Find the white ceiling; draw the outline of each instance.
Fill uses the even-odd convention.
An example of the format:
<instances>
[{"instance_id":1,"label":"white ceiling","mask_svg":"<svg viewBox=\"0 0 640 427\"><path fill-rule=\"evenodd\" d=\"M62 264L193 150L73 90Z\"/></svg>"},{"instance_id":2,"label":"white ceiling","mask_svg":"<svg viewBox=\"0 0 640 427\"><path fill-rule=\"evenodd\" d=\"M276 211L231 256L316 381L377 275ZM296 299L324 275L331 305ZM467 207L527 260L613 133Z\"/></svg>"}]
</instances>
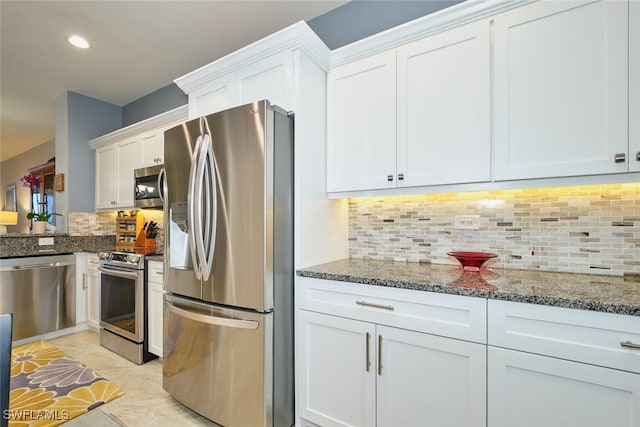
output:
<instances>
[{"instance_id":1,"label":"white ceiling","mask_svg":"<svg viewBox=\"0 0 640 427\"><path fill-rule=\"evenodd\" d=\"M0 162L54 138L55 134L54 98L68 90L122 106L169 84L176 78L298 21L311 19L341 5L346 1L302 0L276 1L215 1L211 0L191 1L49 1L0 0L0 38L1 46L0 69ZM84 52L66 43L65 36L77 32L88 38L93 48Z\"/></svg>"}]
</instances>

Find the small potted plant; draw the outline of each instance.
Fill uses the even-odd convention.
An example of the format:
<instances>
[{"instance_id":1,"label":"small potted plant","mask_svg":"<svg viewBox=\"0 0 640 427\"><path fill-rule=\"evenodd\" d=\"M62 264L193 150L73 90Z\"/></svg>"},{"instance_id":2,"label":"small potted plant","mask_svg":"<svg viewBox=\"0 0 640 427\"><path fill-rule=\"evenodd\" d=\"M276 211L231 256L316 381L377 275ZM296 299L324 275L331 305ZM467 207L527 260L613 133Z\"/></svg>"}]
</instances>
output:
<instances>
[{"instance_id":1,"label":"small potted plant","mask_svg":"<svg viewBox=\"0 0 640 427\"><path fill-rule=\"evenodd\" d=\"M47 223L51 216L55 215L58 216L63 216L58 213L37 213L31 212L26 215L27 219L33 220L32 227L34 234L42 234L45 232Z\"/></svg>"}]
</instances>

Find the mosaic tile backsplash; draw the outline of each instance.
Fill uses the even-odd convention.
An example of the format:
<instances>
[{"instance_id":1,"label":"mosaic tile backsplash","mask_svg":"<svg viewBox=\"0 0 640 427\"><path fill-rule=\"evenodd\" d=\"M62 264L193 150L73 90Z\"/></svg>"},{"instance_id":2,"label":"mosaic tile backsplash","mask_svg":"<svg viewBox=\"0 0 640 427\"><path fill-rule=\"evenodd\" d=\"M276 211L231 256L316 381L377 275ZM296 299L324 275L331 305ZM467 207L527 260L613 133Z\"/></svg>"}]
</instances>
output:
<instances>
[{"instance_id":1,"label":"mosaic tile backsplash","mask_svg":"<svg viewBox=\"0 0 640 427\"><path fill-rule=\"evenodd\" d=\"M640 275L640 183L584 186L454 193L366 198L353 198L349 200L349 257L441 264L459 264L446 253L453 250L491 251L500 257L490 265L505 268L613 275ZM480 215L480 230L453 229L455 215Z\"/></svg>"},{"instance_id":2,"label":"mosaic tile backsplash","mask_svg":"<svg viewBox=\"0 0 640 427\"><path fill-rule=\"evenodd\" d=\"M112 235L115 233L116 219L116 211L111 212L98 212L94 213L80 212L70 212L68 215L68 221L69 235L74 236L91 236ZM159 210L145 210L141 212L145 216L145 221L155 221L158 225L159 229L156 238L156 253L162 253L164 246L163 217L163 212Z\"/></svg>"}]
</instances>

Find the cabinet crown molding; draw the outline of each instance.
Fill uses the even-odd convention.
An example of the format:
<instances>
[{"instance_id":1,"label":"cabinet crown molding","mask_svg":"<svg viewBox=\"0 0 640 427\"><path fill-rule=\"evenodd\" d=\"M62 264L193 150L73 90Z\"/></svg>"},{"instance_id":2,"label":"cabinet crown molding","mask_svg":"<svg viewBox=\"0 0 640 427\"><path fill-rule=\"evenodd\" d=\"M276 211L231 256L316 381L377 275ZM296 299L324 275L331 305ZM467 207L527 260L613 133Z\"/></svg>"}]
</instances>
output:
<instances>
[{"instance_id":1,"label":"cabinet crown molding","mask_svg":"<svg viewBox=\"0 0 640 427\"><path fill-rule=\"evenodd\" d=\"M141 133L184 121L188 119L188 105L184 105L141 121L88 141L88 143L94 150L100 148L110 145L113 143L120 142L124 139L137 135Z\"/></svg>"},{"instance_id":2,"label":"cabinet crown molding","mask_svg":"<svg viewBox=\"0 0 640 427\"><path fill-rule=\"evenodd\" d=\"M468 0L452 6L386 30L332 51L330 55L330 69L421 39L467 23L490 17L535 1L536 0Z\"/></svg>"},{"instance_id":3,"label":"cabinet crown molding","mask_svg":"<svg viewBox=\"0 0 640 427\"><path fill-rule=\"evenodd\" d=\"M302 20L290 26L227 55L174 80L176 84L187 94L192 92L212 81L241 69L253 63L282 52L299 49L309 56L322 70L328 70L330 52L328 48L309 26Z\"/></svg>"}]
</instances>

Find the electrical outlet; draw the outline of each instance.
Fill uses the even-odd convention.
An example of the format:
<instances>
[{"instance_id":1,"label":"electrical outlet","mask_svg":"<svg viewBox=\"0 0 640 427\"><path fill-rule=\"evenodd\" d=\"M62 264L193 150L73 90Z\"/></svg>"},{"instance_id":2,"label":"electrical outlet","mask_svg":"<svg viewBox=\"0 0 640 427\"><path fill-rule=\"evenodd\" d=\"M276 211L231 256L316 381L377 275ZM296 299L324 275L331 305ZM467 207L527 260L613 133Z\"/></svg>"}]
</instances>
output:
<instances>
[{"instance_id":1,"label":"electrical outlet","mask_svg":"<svg viewBox=\"0 0 640 427\"><path fill-rule=\"evenodd\" d=\"M456 215L454 222L454 229L467 229L476 230L480 228L480 215Z\"/></svg>"},{"instance_id":2,"label":"electrical outlet","mask_svg":"<svg viewBox=\"0 0 640 427\"><path fill-rule=\"evenodd\" d=\"M39 246L46 246L53 245L54 243L54 238L52 237L47 237L45 238L39 238L38 242Z\"/></svg>"}]
</instances>

